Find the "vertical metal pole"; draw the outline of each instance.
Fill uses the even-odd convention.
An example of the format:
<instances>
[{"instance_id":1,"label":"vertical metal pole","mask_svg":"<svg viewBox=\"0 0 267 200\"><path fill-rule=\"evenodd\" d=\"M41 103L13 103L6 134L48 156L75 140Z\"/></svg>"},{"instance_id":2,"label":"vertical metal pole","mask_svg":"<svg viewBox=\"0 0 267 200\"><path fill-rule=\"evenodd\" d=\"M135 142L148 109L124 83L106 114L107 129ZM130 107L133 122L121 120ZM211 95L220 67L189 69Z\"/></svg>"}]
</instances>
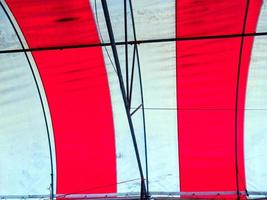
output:
<instances>
[{"instance_id":1,"label":"vertical metal pole","mask_svg":"<svg viewBox=\"0 0 267 200\"><path fill-rule=\"evenodd\" d=\"M129 77L128 73L129 75L128 64L128 30L127 25L128 27L127 18L127 0L124 0L124 23L125 39L125 59L126 75L126 93L128 101L129 101Z\"/></svg>"},{"instance_id":2,"label":"vertical metal pole","mask_svg":"<svg viewBox=\"0 0 267 200\"><path fill-rule=\"evenodd\" d=\"M52 200L54 199L54 189L53 185L54 187L53 179L53 175L51 172L51 181L50 188L51 186L50 193L51 191L50 198Z\"/></svg>"},{"instance_id":3,"label":"vertical metal pole","mask_svg":"<svg viewBox=\"0 0 267 200\"><path fill-rule=\"evenodd\" d=\"M148 161L147 144L146 130L145 113L144 108L145 108L143 95L143 91L142 80L140 64L139 54L137 49L137 45L134 47L136 48L136 52L138 68L139 78L141 90L141 101L142 109L143 123L144 137L145 151L145 155L146 171L146 182L147 186L146 184L147 193L149 196L149 188L148 171Z\"/></svg>"},{"instance_id":4,"label":"vertical metal pole","mask_svg":"<svg viewBox=\"0 0 267 200\"><path fill-rule=\"evenodd\" d=\"M141 161L136 140L134 129L130 113L130 110L128 104L126 93L123 81L123 79L119 61L113 32L110 18L107 4L106 0L101 0L102 5L104 13L106 23L110 40L113 54L118 76L120 87L122 94L124 104L126 112L130 130L133 142L136 157L140 175L141 181L141 190L145 192L143 193L146 194L146 188L144 184L143 185L144 179L144 178Z\"/></svg>"}]
</instances>

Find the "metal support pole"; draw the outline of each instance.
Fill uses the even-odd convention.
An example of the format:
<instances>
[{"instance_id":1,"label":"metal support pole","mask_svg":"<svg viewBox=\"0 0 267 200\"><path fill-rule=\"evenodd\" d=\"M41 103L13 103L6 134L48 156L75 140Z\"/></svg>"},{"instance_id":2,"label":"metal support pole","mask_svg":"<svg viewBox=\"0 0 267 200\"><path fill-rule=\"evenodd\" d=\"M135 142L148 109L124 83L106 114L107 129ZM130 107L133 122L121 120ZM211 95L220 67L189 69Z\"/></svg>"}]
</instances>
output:
<instances>
[{"instance_id":1,"label":"metal support pole","mask_svg":"<svg viewBox=\"0 0 267 200\"><path fill-rule=\"evenodd\" d=\"M240 180L239 175L238 156L238 106L239 100L238 102L239 97L239 93L240 75L242 60L242 58L244 42L245 39L243 35L241 38L240 50L239 55L238 67L237 72L236 92L235 111L235 139L234 137L235 143L235 164L236 180L236 184L237 200L239 200L241 199L240 190ZM247 0L246 3L246 8L245 12L243 25L242 34L245 34L247 20L249 7L250 0Z\"/></svg>"},{"instance_id":2,"label":"metal support pole","mask_svg":"<svg viewBox=\"0 0 267 200\"><path fill-rule=\"evenodd\" d=\"M110 40L111 45L115 63L116 68L118 76L120 87L122 94L124 104L130 129L134 147L138 166L141 180L141 190L143 191L144 195L142 195L141 199L144 199L144 197L146 193L146 188L144 182L144 175L143 173L141 161L138 149L138 147L135 135L133 124L131 117L126 93L124 85L123 78L118 57L113 31L109 14L109 12L106 0L101 0L102 5L106 23Z\"/></svg>"},{"instance_id":3,"label":"metal support pole","mask_svg":"<svg viewBox=\"0 0 267 200\"><path fill-rule=\"evenodd\" d=\"M138 68L139 79L140 85L141 98L142 110L143 121L144 139L145 149L145 153L146 177L146 186L147 198L149 198L149 182L148 165L148 159L147 142L146 125L145 114L145 110L144 112L145 107L143 91L142 77L141 72L141 68L139 56L138 46L135 43L134 48L135 52L136 51L137 64ZM131 15L133 29L134 39L134 41L137 41L136 31L135 24L133 9L132 2L133 1L129 0L129 3Z\"/></svg>"},{"instance_id":4,"label":"metal support pole","mask_svg":"<svg viewBox=\"0 0 267 200\"><path fill-rule=\"evenodd\" d=\"M127 16L127 0L124 0L124 23L125 39L125 59L126 75L126 95L129 103L129 78L128 61L128 30L127 25L128 27ZM130 110L130 105L129 108Z\"/></svg>"},{"instance_id":5,"label":"metal support pole","mask_svg":"<svg viewBox=\"0 0 267 200\"><path fill-rule=\"evenodd\" d=\"M54 194L53 181L51 182L50 187L50 200L53 200L54 198ZM52 173L51 176L52 181L53 180L53 175Z\"/></svg>"}]
</instances>

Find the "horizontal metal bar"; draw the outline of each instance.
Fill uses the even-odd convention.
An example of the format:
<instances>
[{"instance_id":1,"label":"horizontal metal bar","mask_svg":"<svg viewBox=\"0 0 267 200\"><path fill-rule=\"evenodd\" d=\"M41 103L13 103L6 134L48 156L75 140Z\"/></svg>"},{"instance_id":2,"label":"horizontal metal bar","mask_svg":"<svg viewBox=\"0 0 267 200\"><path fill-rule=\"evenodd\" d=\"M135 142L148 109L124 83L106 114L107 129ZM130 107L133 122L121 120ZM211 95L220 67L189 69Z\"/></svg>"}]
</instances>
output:
<instances>
[{"instance_id":1,"label":"horizontal metal bar","mask_svg":"<svg viewBox=\"0 0 267 200\"><path fill-rule=\"evenodd\" d=\"M251 191L247 193L249 194L247 195L262 195L267 196L267 192L265 191Z\"/></svg>"},{"instance_id":2,"label":"horizontal metal bar","mask_svg":"<svg viewBox=\"0 0 267 200\"><path fill-rule=\"evenodd\" d=\"M117 198L117 199L126 198L138 198L140 197L140 193L136 192L131 192L133 193L117 193L95 194L58 194L54 195L55 198L74 199L83 199L102 198L108 198L112 199ZM236 195L236 191L212 191L210 192L207 191L203 192L150 192L151 197L158 197L160 196L165 197L186 196L211 196L224 195L222 196L229 195ZM0 199L45 199L50 198L50 194L45 194L41 195L0 195ZM267 196L267 191L240 191L241 196L242 195L257 196Z\"/></svg>"},{"instance_id":3,"label":"horizontal metal bar","mask_svg":"<svg viewBox=\"0 0 267 200\"><path fill-rule=\"evenodd\" d=\"M140 198L140 193L108 193L104 194L59 194L53 195L55 199L56 198L73 199L82 199L99 198L124 198L128 197L135 198L135 197ZM0 195L0 199L45 199L50 198L51 195L49 194L44 194L42 195Z\"/></svg>"},{"instance_id":4,"label":"horizontal metal bar","mask_svg":"<svg viewBox=\"0 0 267 200\"><path fill-rule=\"evenodd\" d=\"M153 39L131 41L126 42L131 45L137 44L156 43L183 41L200 40L215 39L232 38L241 37L262 36L266 36L267 32L260 32L258 33L254 33L236 34L216 35L204 36L184 37L171 38ZM73 45L60 46L40 47L32 48L18 49L14 49L0 50L0 54L9 53L30 52L39 51L60 50L68 49L85 48L103 46L111 46L111 43L89 43L91 44ZM125 45L125 41L120 41L122 42L117 42L114 44L119 45Z\"/></svg>"}]
</instances>

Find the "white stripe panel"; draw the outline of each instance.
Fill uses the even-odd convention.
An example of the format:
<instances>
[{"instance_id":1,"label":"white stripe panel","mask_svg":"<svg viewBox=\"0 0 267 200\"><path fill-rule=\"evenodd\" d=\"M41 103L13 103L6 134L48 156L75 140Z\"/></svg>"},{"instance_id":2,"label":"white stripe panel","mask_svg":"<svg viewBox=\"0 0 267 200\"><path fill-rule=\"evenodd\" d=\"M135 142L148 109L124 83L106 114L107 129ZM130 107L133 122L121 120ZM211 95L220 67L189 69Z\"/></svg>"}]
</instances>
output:
<instances>
[{"instance_id":1,"label":"white stripe panel","mask_svg":"<svg viewBox=\"0 0 267 200\"><path fill-rule=\"evenodd\" d=\"M172 43L150 44L139 45L139 50L141 66L143 84L146 121L147 135L148 157L149 187L151 191L179 191L179 179L177 125L176 78L176 55L175 42ZM138 0L134 0L133 4L137 37L139 39L168 38L175 38L175 0L152 0L148 1Z\"/></svg>"},{"instance_id":2,"label":"white stripe panel","mask_svg":"<svg viewBox=\"0 0 267 200\"><path fill-rule=\"evenodd\" d=\"M246 181L248 191L267 191L267 172L266 168L267 164L267 150L266 146L267 142L267 92L267 37L265 36L254 37L254 43L252 53L247 86L246 102L245 121L245 159ZM264 0L257 27L257 32L261 32L267 29L267 0Z\"/></svg>"},{"instance_id":3,"label":"white stripe panel","mask_svg":"<svg viewBox=\"0 0 267 200\"><path fill-rule=\"evenodd\" d=\"M49 188L51 181L51 172L48 139L43 112L37 90L30 67L25 57L24 53L16 53L11 54L0 54L1 63L0 70L0 93L1 97L0 104L0 160L0 194L6 195L15 194L25 195L34 194L50 194ZM21 48L18 40L14 31L3 10L1 8L0 13L0 25L1 35L0 48L4 49ZM48 126L52 148L54 168L54 183L56 182L55 159L55 154L52 125L44 90L42 86L41 80L33 59L30 53L28 54L40 90L43 101L48 122ZM15 20L4 1L1 0L9 14L25 46L26 42Z\"/></svg>"},{"instance_id":4,"label":"white stripe panel","mask_svg":"<svg viewBox=\"0 0 267 200\"><path fill-rule=\"evenodd\" d=\"M136 160L133 144L130 131L122 98L118 81L117 75L115 72L113 67L108 59L105 51L103 51L105 59L111 96L112 103L113 115L115 130L116 145L117 171L117 182L121 184L117 184L117 192L121 193L122 192L140 192L140 177ZM136 137L139 138L140 134L136 132ZM141 150L139 154L144 154Z\"/></svg>"},{"instance_id":5,"label":"white stripe panel","mask_svg":"<svg viewBox=\"0 0 267 200\"><path fill-rule=\"evenodd\" d=\"M137 0L132 0L134 9L136 29L137 33L137 38L145 40L146 39L156 39L171 38L175 38L175 29L176 25L175 14L175 0Z\"/></svg>"},{"instance_id":6,"label":"white stripe panel","mask_svg":"<svg viewBox=\"0 0 267 200\"><path fill-rule=\"evenodd\" d=\"M178 154L177 113L176 106L177 108L176 99L176 70L175 47L175 43L166 43L164 44L148 44L139 46L142 69L144 92L144 98L146 110L145 110L147 126L148 159L150 187L150 191L168 191L179 192L179 175Z\"/></svg>"},{"instance_id":7,"label":"white stripe panel","mask_svg":"<svg viewBox=\"0 0 267 200\"><path fill-rule=\"evenodd\" d=\"M144 93L145 110L147 131L149 185L150 191L179 191L178 143L177 134L176 87L176 59L175 42L171 43L159 44L143 44L138 46L140 58ZM117 165L117 176L118 182L134 179L139 177L127 121L122 101L116 73L114 71L105 49L103 48L107 69L112 101L115 127L116 137ZM137 35L138 39L159 38L175 37L175 0L170 0L163 1L155 0L146 1L142 0L133 0L133 4ZM124 41L124 32L123 1L119 0L113 1L108 1L111 18L113 25L114 33L117 41ZM142 115L141 110L134 114L133 118L144 171L145 173L143 128L142 119ZM102 37L105 42L109 42L100 1L97 0L98 27ZM136 67L134 82L132 107L135 108L141 103L140 96L140 90L138 73ZM118 185L118 192L131 192L140 190L140 185L133 183ZM117 46L123 74L125 74L125 52L123 46ZM129 40L133 39L130 14L129 8L128 11L128 30ZM129 45L129 54L130 66L132 61L133 47ZM108 47L108 51L113 61L113 54ZM95 0L91 0L91 5L94 9Z\"/></svg>"}]
</instances>

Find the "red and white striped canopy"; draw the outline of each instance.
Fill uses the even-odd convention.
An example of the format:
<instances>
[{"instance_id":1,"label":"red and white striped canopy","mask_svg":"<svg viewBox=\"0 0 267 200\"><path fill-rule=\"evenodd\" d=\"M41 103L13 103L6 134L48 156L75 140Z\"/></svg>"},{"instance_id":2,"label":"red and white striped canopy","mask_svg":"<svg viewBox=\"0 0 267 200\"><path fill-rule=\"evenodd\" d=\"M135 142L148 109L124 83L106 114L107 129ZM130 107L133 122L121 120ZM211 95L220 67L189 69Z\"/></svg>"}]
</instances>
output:
<instances>
[{"instance_id":1,"label":"red and white striped canopy","mask_svg":"<svg viewBox=\"0 0 267 200\"><path fill-rule=\"evenodd\" d=\"M130 103L130 110L147 189L152 194L170 194L187 197L238 198L260 197L267 194L267 18L267 0L108 0L107 2L127 96ZM101 0L0 0L0 196L5 198L19 196L51 194L62 198L76 194L126 194L139 193L141 181L133 143L125 109Z\"/></svg>"}]
</instances>

